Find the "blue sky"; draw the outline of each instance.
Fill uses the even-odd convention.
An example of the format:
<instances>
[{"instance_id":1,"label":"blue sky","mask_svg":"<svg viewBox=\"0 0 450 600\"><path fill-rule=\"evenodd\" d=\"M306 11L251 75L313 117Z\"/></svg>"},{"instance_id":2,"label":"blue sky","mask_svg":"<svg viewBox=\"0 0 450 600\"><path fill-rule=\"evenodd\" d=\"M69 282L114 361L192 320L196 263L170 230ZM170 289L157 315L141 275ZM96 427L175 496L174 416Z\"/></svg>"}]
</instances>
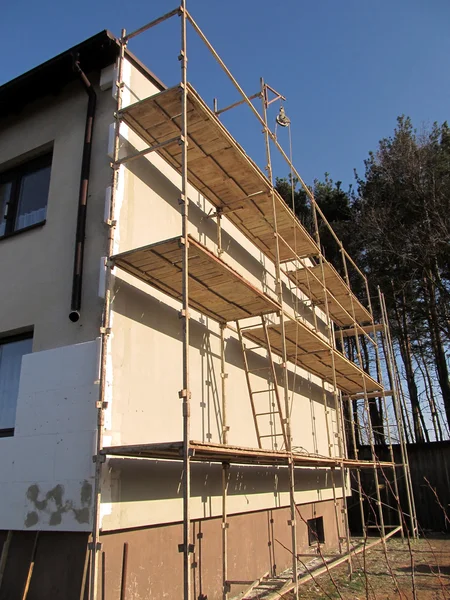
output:
<instances>
[{"instance_id":1,"label":"blue sky","mask_svg":"<svg viewBox=\"0 0 450 600\"><path fill-rule=\"evenodd\" d=\"M449 0L403 0L371 2L358 0L288 0L276 2L265 0L188 0L188 8L248 94L258 91L260 77L287 97L286 111L292 121L293 155L296 167L308 183L328 172L346 184L352 182L354 167L361 173L369 150L375 149L379 139L393 132L397 116L403 113L411 116L416 126L448 119L450 102L450 38L449 34L450 4ZM80 0L75 3L52 0L8 2L2 5L3 51L0 55L0 83L5 82L105 28L118 35L122 27L130 31L176 6L176 1L107 0ZM178 81L179 19L175 19L133 40L129 47L169 86ZM208 103L217 95L220 107L237 100L238 96L192 31L188 33L189 78ZM261 129L247 107L242 107L224 115L223 120L247 151L260 165L264 166L264 148ZM279 159L274 160L276 175L286 175L288 170ZM279 141L287 148L287 136L283 130ZM277 108L269 115L273 123Z\"/></svg>"}]
</instances>

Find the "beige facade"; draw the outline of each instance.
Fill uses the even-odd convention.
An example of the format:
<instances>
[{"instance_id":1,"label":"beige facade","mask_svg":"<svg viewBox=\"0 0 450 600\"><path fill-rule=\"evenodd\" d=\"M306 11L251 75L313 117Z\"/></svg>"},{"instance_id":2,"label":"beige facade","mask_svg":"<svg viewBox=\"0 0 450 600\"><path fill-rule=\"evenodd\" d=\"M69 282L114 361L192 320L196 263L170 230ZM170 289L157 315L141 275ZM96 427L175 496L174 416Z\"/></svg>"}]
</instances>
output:
<instances>
[{"instance_id":1,"label":"beige facade","mask_svg":"<svg viewBox=\"0 0 450 600\"><path fill-rule=\"evenodd\" d=\"M1 173L49 150L52 154L51 176L45 224L0 240L0 273L3 283L0 298L0 340L23 331L33 332L33 353L23 358L13 437L0 437L0 480L4 495L0 511L0 529L86 530L90 527L93 477L92 457L96 437L95 404L98 394L99 345L98 340L103 301L98 295L100 256L105 253L106 227L103 222L105 190L110 179L110 169L107 155L108 129L114 104L110 92L101 92L98 86L99 73L91 73L98 90L98 97L90 183L83 284L83 309L81 319L74 324L69 319L77 210L86 110L86 94L79 82L70 83L57 97L49 96L26 105L17 115L10 115L0 122L0 167ZM76 516L76 511L84 509L82 517Z\"/></svg>"},{"instance_id":2,"label":"beige facade","mask_svg":"<svg viewBox=\"0 0 450 600\"><path fill-rule=\"evenodd\" d=\"M182 413L178 393L182 386L182 338L178 302L115 267L115 276L109 370L109 406L106 416L105 446L159 442L180 441L182 437ZM115 254L182 234L179 202L181 178L159 155L149 154L120 169L117 197ZM159 466L164 472L163 480L158 478L158 467L142 464L138 461L111 459L112 468L103 484L102 527L104 531L142 524L179 521L182 514L181 465ZM219 323L192 310L190 359L192 440L222 443L220 339ZM332 395L326 383L292 364L289 371L293 446L313 454L329 455L324 406L324 393L330 406L328 421L333 455L337 454L337 427ZM241 348L232 322L225 332L225 341L228 444L256 448L258 444L246 383ZM251 469L236 468L232 470L232 485L242 490L251 489L251 493L232 494L229 511L239 513L289 505L289 498L286 469L258 469L257 477ZM233 224L223 219L223 253L221 258L254 285L274 298L274 267ZM193 518L214 517L222 512L221 467L198 465L193 470L193 489L202 490L198 495L194 492L191 507ZM217 255L215 221L208 217L213 206L190 186L190 234ZM296 500L299 504L333 498L330 475L326 470L300 470L297 479ZM157 88L127 62L125 70L125 90L132 89L134 94L125 93L124 106L158 92ZM121 128L122 156L144 149L143 141L122 123ZM283 449L282 442L268 417L260 422L265 448ZM268 365L265 351L256 349L250 359L261 368ZM274 395L261 394L260 412L272 410ZM253 376L255 389L267 389L267 371ZM284 283L289 290L287 277Z\"/></svg>"},{"instance_id":3,"label":"beige facade","mask_svg":"<svg viewBox=\"0 0 450 600\"><path fill-rule=\"evenodd\" d=\"M86 243L86 271L84 280L83 317L76 325L69 321L70 300L79 185L86 110L86 94L79 83L73 83L55 98L47 97L29 105L17 116L9 116L0 122L0 169L3 171L41 153L46 149L53 149L53 156L46 222L43 227L1 241L0 277L8 283L0 297L0 332L14 331L29 326L34 326L33 351L40 351L94 339L98 334L102 304L98 296L98 280L99 258L104 252L106 231L102 225L105 189L110 179L109 162L105 152L109 125L114 104L109 93L99 94L95 128Z\"/></svg>"}]
</instances>

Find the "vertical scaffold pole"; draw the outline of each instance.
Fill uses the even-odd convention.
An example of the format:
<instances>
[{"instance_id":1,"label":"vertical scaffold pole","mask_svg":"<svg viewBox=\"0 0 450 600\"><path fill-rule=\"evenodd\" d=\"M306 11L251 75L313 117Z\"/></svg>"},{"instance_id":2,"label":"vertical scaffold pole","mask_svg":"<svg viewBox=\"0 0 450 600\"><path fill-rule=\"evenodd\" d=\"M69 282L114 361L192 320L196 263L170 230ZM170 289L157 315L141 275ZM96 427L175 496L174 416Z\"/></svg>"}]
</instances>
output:
<instances>
[{"instance_id":1,"label":"vertical scaffold pole","mask_svg":"<svg viewBox=\"0 0 450 600\"><path fill-rule=\"evenodd\" d=\"M126 31L122 28L119 50L116 86L117 109L115 115L115 122L113 152L111 196L108 222L109 226L108 233L104 305L102 317L101 338L101 349L99 395L97 406L97 427L95 463L95 475L93 513L92 536L90 548L89 593L89 600L96 600L98 584L98 559L101 551L100 530L101 489L102 465L105 457L100 454L103 447L104 419L104 413L106 406L106 392L107 382L106 377L111 319L111 304L113 280L112 269L109 260L114 251L114 240L116 223L115 218L115 201L120 169L118 163L120 147L120 121L119 112L122 107L123 75L123 67L126 44Z\"/></svg>"},{"instance_id":2,"label":"vertical scaffold pole","mask_svg":"<svg viewBox=\"0 0 450 600\"><path fill-rule=\"evenodd\" d=\"M401 528L401 536L403 540L404 535L403 518L399 498L399 491L396 470L395 459L393 450L391 433L387 405L386 395L384 390L380 356L378 345L378 339L374 319L372 325L373 327L372 332L375 344L374 343L377 375L377 380L383 387L381 399L382 399L382 410L384 411L385 419L385 425L387 429L384 435L387 435L390 460L393 465L392 468L392 473L394 486L395 500L397 505L398 523ZM365 283L369 312L373 315L372 305L369 285L366 277ZM386 494L388 499L389 488L387 485Z\"/></svg>"},{"instance_id":3,"label":"vertical scaffold pole","mask_svg":"<svg viewBox=\"0 0 450 600\"><path fill-rule=\"evenodd\" d=\"M386 366L388 370L390 379L393 383L392 396L394 412L396 417L402 461L402 465L404 474L411 531L414 538L417 536L417 524L414 497L410 472L403 420L401 410L399 404L399 393L394 361L392 340L391 338L387 310L384 297L379 287L378 292L382 318L385 354Z\"/></svg>"},{"instance_id":4,"label":"vertical scaffold pole","mask_svg":"<svg viewBox=\"0 0 450 600\"><path fill-rule=\"evenodd\" d=\"M189 328L190 317L189 310L189 210L188 187L188 159L187 86L187 31L186 0L181 0L180 14L181 18L181 50L179 58L181 65L181 193L180 203L182 220L182 307L181 316L183 336L183 385L180 395L182 400L183 428L183 542L180 549L183 553L183 600L191 600L191 581L190 552L194 549L191 544L190 499L191 470L190 451L190 398L191 394L189 376Z\"/></svg>"},{"instance_id":5,"label":"vertical scaffold pole","mask_svg":"<svg viewBox=\"0 0 450 600\"><path fill-rule=\"evenodd\" d=\"M351 305L351 314L353 321L353 326L355 329L355 339L357 354L361 375L364 398L364 410L366 415L368 426L367 430L369 443L371 451L371 456L373 464L373 472L378 512L379 524L383 545L386 543L383 510L380 491L380 487L377 466L376 467L377 457L375 451L375 442L371 417L370 413L368 393L367 388L364 370L361 350L359 337L357 329L357 322L356 315L348 270L347 265L345 249L341 245L341 251L345 276L345 280L347 284L349 297ZM373 314L371 317L373 323ZM360 485L360 481L357 483Z\"/></svg>"},{"instance_id":6,"label":"vertical scaffold pole","mask_svg":"<svg viewBox=\"0 0 450 600\"><path fill-rule=\"evenodd\" d=\"M334 329L329 310L328 291L326 284L326 278L324 264L324 258L321 250L321 246L319 226L315 200L311 204L313 214L314 230L316 242L319 249L319 262L321 273L321 282L323 286L324 303L327 326L331 348L330 355L332 366L333 395L336 414L337 429L339 453L341 458L343 458L342 452L341 435L345 435L343 429L341 430L339 421L340 409L340 400L339 391L337 385L336 371L334 350L336 346L335 340ZM342 497L344 520L343 520L348 558L348 563L349 575L352 571L352 561L350 549L350 538L345 483L345 469L341 461L341 483L343 498ZM339 550L342 554L342 541L343 537L340 533L337 505L336 490L334 476L334 469L331 469L331 474L336 524L337 527ZM325 394L324 399L324 404L325 416L328 430L328 408ZM329 452L331 457L330 437L328 432L328 438Z\"/></svg>"},{"instance_id":7,"label":"vertical scaffold pole","mask_svg":"<svg viewBox=\"0 0 450 600\"><path fill-rule=\"evenodd\" d=\"M353 570L351 551L350 530L348 518L348 507L346 491L346 484L347 472L341 462L341 483L343 507L342 511L343 513L343 520L347 552L349 557L348 564L348 570L350 577ZM342 393L340 391L339 396L339 403L336 408L337 428L340 433L338 437L339 449L339 455L346 458L348 457L347 446L345 436L345 431L343 411Z\"/></svg>"},{"instance_id":8,"label":"vertical scaffold pole","mask_svg":"<svg viewBox=\"0 0 450 600\"><path fill-rule=\"evenodd\" d=\"M287 451L289 455L288 463L289 471L290 505L290 519L289 524L291 528L292 560L292 577L294 585L295 595L296 600L298 600L297 546L296 517L295 490L295 467L292 452L292 438L289 399L288 367L287 366L288 359L286 343L284 314L282 309L280 312L280 322L282 346L282 366L284 395L285 417L285 427L287 442ZM278 299L281 306L283 306L283 298L279 241L275 200L275 193L273 185L273 178L271 162L269 131L267 121L267 90L261 77L261 95L264 127L263 131L265 140L268 178L271 186L271 190L273 211L273 221L275 241L275 266L276 288Z\"/></svg>"},{"instance_id":9,"label":"vertical scaffold pole","mask_svg":"<svg viewBox=\"0 0 450 600\"><path fill-rule=\"evenodd\" d=\"M227 600L229 591L228 578L228 528L229 526L227 512L227 498L230 464L225 462L222 465L222 596L223 600ZM227 407L226 402L226 380L227 376L226 372L225 349L225 335L226 323L220 323L221 369L220 375L221 379L222 420L222 444L226 446L228 443Z\"/></svg>"},{"instance_id":10,"label":"vertical scaffold pole","mask_svg":"<svg viewBox=\"0 0 450 600\"><path fill-rule=\"evenodd\" d=\"M356 478L359 503L360 510L361 522L362 533L365 538L367 535L367 530L364 509L364 502L362 494L361 471L359 467L356 468ZM359 460L359 452L356 440L355 427L355 416L353 408L353 403L351 397L348 397L348 404L350 424L350 430L353 450L354 456L357 461Z\"/></svg>"},{"instance_id":11,"label":"vertical scaffold pole","mask_svg":"<svg viewBox=\"0 0 450 600\"><path fill-rule=\"evenodd\" d=\"M228 540L227 531L229 526L227 512L227 498L230 464L224 462L222 465L222 596L223 600L227 600L229 596L228 571L228 562L227 558L228 546Z\"/></svg>"}]
</instances>

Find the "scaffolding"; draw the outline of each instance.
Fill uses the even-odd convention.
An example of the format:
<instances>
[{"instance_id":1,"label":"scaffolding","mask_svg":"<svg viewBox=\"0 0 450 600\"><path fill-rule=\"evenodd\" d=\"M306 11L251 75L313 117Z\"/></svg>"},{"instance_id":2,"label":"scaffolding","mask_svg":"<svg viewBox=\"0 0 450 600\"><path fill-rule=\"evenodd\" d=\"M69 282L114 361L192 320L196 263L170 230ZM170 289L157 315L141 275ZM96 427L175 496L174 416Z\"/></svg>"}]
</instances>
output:
<instances>
[{"instance_id":1,"label":"scaffolding","mask_svg":"<svg viewBox=\"0 0 450 600\"><path fill-rule=\"evenodd\" d=\"M105 299L102 324L102 350L95 477L94 513L90 565L90 600L97 599L102 468L108 456L183 461L183 538L178 550L183 554L183 600L192 600L190 558L194 548L191 531L190 494L191 462L213 462L222 465L222 596L227 599L235 582L229 580L227 562L227 496L230 464L286 467L289 474L289 497L292 552L292 580L282 591L294 590L298 598L297 509L295 498L295 469L299 467L319 467L330 471L341 560L351 565L356 549L351 545L347 514L347 474L354 472L363 532L366 536L369 526L365 512L367 501L361 486L360 470L372 470L375 484L375 516L382 543L395 532L416 534L417 528L393 351L383 296L380 291L381 323L375 324L367 278L348 254L292 162L268 124L268 107L272 102L286 99L262 80L258 93L248 97L186 8L186 0L180 6L128 35L122 29L117 72L117 106L114 142ZM182 403L183 439L177 442L105 447L103 443L104 415L106 407L106 365L110 342L113 283L112 269L117 267L181 302L183 362L182 387L178 393ZM180 236L114 255L115 197L121 165L155 151L181 175L181 229ZM222 437L220 445L191 440L190 425L189 320L192 308L216 320L220 324ZM180 84L124 107L122 101L125 52L130 39L177 15L181 23ZM323 390L328 450L327 456L302 452L292 444L288 365L298 366L324 381ZM228 445L225 344L225 329L237 331L242 348L245 372L259 448ZM241 100L221 110L209 108L187 80L187 25L192 27L240 94ZM255 287L222 259L222 219L228 219L272 262L275 274L276 298ZM218 119L223 112L245 103L263 128L267 163L265 175L247 155ZM274 187L271 154L273 146L280 154L309 197L315 233L312 237ZM192 186L214 206L217 225L217 254L190 237L188 185ZM272 393L277 397L270 412L258 414L246 354L249 342L267 350ZM382 405L391 461L379 461L369 403L376 398ZM341 275L322 253L319 226L326 226L338 246L342 258ZM127 157L120 157L120 123L125 123L148 147ZM365 432L372 460L359 461L355 420L362 409L365 421L359 428ZM264 447L257 420L265 416L277 422L273 449ZM361 338L374 350L377 375L374 379L363 367ZM366 294L367 306L352 292L349 267L360 277ZM398 478L405 477L408 509L407 522L399 504ZM384 524L383 506L390 500L399 514L395 526ZM337 441L333 437L327 394L331 389L336 415ZM313 326L301 317L297 305L308 301L314 320ZM392 432L395 428L403 462L395 463L392 448ZM392 482L383 501L379 480L389 471ZM335 479L335 472L340 471L343 512L341 520ZM351 338L357 359L346 354L344 341ZM387 391L383 386L383 356L391 384ZM273 355L280 356L281 378L278 382ZM242 320L258 317L262 325L248 324ZM293 307L286 302L286 293L296 298ZM389 422L389 401L394 415L394 424ZM325 331L320 328L316 317L319 310ZM261 114L251 101L260 98ZM383 355L378 350L378 341L383 343ZM283 280L293 286L288 292Z\"/></svg>"}]
</instances>

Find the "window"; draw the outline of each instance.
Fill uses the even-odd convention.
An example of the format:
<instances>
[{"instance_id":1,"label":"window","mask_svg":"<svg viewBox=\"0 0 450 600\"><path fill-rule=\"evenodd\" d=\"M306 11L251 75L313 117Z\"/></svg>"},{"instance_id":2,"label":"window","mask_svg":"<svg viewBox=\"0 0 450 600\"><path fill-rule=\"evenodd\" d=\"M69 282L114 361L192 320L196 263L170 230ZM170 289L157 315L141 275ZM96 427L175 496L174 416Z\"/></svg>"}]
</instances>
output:
<instances>
[{"instance_id":1,"label":"window","mask_svg":"<svg viewBox=\"0 0 450 600\"><path fill-rule=\"evenodd\" d=\"M14 233L45 222L49 189L52 155L48 154L23 164L13 169L0 174L0 237Z\"/></svg>"},{"instance_id":2,"label":"window","mask_svg":"<svg viewBox=\"0 0 450 600\"><path fill-rule=\"evenodd\" d=\"M321 544L325 542L324 530L323 517L319 517L307 520L308 532L308 542L310 546L313 545Z\"/></svg>"},{"instance_id":3,"label":"window","mask_svg":"<svg viewBox=\"0 0 450 600\"><path fill-rule=\"evenodd\" d=\"M14 431L16 415L16 408L18 396L22 357L32 351L32 338L30 333L22 335L3 339L0 339L0 436L12 435Z\"/></svg>"}]
</instances>

